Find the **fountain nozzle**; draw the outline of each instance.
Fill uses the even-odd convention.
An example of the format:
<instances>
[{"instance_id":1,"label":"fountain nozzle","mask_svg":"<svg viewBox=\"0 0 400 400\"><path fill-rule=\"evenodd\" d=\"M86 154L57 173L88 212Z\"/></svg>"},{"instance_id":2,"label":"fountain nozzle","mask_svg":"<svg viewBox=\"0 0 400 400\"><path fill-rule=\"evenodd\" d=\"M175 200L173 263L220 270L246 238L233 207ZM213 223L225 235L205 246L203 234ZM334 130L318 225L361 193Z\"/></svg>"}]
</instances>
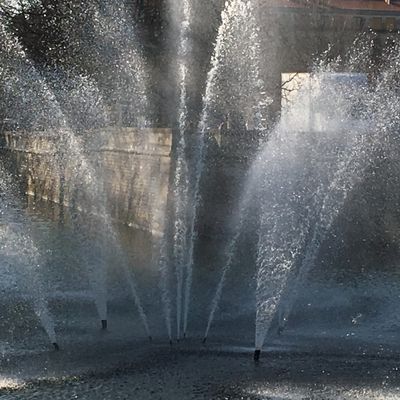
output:
<instances>
[{"instance_id":1,"label":"fountain nozzle","mask_svg":"<svg viewBox=\"0 0 400 400\"><path fill-rule=\"evenodd\" d=\"M207 337L204 337L202 341L203 344L205 344L207 340Z\"/></svg>"},{"instance_id":2,"label":"fountain nozzle","mask_svg":"<svg viewBox=\"0 0 400 400\"><path fill-rule=\"evenodd\" d=\"M153 340L152 336L150 336L148 337L150 342L154 341Z\"/></svg>"},{"instance_id":3,"label":"fountain nozzle","mask_svg":"<svg viewBox=\"0 0 400 400\"><path fill-rule=\"evenodd\" d=\"M102 330L107 330L108 322L107 320L101 320Z\"/></svg>"},{"instance_id":4,"label":"fountain nozzle","mask_svg":"<svg viewBox=\"0 0 400 400\"><path fill-rule=\"evenodd\" d=\"M254 361L257 361L255 362L259 361L261 352L261 350L257 349L256 349L254 353Z\"/></svg>"},{"instance_id":5,"label":"fountain nozzle","mask_svg":"<svg viewBox=\"0 0 400 400\"><path fill-rule=\"evenodd\" d=\"M169 341L170 346L174 345L173 344L173 342L171 338Z\"/></svg>"},{"instance_id":6,"label":"fountain nozzle","mask_svg":"<svg viewBox=\"0 0 400 400\"><path fill-rule=\"evenodd\" d=\"M53 342L52 344L53 344L55 351L59 351L60 349L60 348L57 342Z\"/></svg>"}]
</instances>

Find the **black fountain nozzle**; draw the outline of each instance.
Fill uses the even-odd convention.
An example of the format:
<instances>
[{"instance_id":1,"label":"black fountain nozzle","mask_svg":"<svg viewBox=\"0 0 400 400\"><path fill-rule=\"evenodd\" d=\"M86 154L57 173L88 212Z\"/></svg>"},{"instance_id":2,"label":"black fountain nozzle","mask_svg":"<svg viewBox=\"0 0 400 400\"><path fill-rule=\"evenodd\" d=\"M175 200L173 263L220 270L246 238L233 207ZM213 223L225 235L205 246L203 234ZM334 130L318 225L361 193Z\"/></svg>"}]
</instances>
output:
<instances>
[{"instance_id":1,"label":"black fountain nozzle","mask_svg":"<svg viewBox=\"0 0 400 400\"><path fill-rule=\"evenodd\" d=\"M55 351L59 351L60 349L60 348L57 342L53 342L52 344L54 347Z\"/></svg>"},{"instance_id":2,"label":"black fountain nozzle","mask_svg":"<svg viewBox=\"0 0 400 400\"><path fill-rule=\"evenodd\" d=\"M171 338L169 341L170 346L174 345L173 344L173 342Z\"/></svg>"},{"instance_id":3,"label":"black fountain nozzle","mask_svg":"<svg viewBox=\"0 0 400 400\"><path fill-rule=\"evenodd\" d=\"M150 342L154 341L153 340L152 336L150 336L148 337Z\"/></svg>"},{"instance_id":4,"label":"black fountain nozzle","mask_svg":"<svg viewBox=\"0 0 400 400\"><path fill-rule=\"evenodd\" d=\"M108 325L108 321L106 320L101 320L102 330L107 330Z\"/></svg>"},{"instance_id":5,"label":"black fountain nozzle","mask_svg":"<svg viewBox=\"0 0 400 400\"><path fill-rule=\"evenodd\" d=\"M186 331L183 335L183 339L187 338L186 337Z\"/></svg>"},{"instance_id":6,"label":"black fountain nozzle","mask_svg":"<svg viewBox=\"0 0 400 400\"><path fill-rule=\"evenodd\" d=\"M207 337L204 337L202 341L203 344L205 344L207 340Z\"/></svg>"},{"instance_id":7,"label":"black fountain nozzle","mask_svg":"<svg viewBox=\"0 0 400 400\"><path fill-rule=\"evenodd\" d=\"M258 362L260 358L261 350L257 349L254 352L254 361Z\"/></svg>"}]
</instances>

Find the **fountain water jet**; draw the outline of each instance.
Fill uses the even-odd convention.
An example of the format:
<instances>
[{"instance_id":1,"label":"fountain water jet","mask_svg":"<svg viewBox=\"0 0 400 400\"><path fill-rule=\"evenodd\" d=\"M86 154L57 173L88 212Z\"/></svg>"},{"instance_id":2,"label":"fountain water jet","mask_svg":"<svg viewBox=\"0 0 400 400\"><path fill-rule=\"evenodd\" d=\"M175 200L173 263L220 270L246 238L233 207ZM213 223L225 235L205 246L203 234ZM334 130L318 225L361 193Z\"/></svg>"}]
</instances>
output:
<instances>
[{"instance_id":1,"label":"fountain water jet","mask_svg":"<svg viewBox=\"0 0 400 400\"><path fill-rule=\"evenodd\" d=\"M331 74L320 70L312 78L317 89L314 93L307 93L311 97L312 109L326 125L321 130L312 125L305 130L301 130L308 113L300 111L304 106L304 92L300 91L299 100L295 101L288 114L284 116L260 156L264 160L263 174L258 193L253 193L260 205L260 220L258 252L256 337L255 344L257 350L261 350L270 324L277 311L283 293L287 290L289 299L286 312L283 317L284 322L288 319L297 292L315 263L320 247L334 222L341 211L350 192L361 183L367 170L376 154L380 139L376 120L371 120L371 102L373 98L364 84L359 84L356 75ZM354 104L360 101L363 103L355 117ZM330 110L335 109L340 118L332 119ZM297 273L295 264L300 261ZM287 285L290 281L294 282L291 287Z\"/></svg>"},{"instance_id":2,"label":"fountain water jet","mask_svg":"<svg viewBox=\"0 0 400 400\"><path fill-rule=\"evenodd\" d=\"M177 1L171 1L171 9L176 11L177 24L180 28L178 41L177 58L178 62L177 71L177 78L179 89L178 136L176 151L176 165L173 185L174 205L173 246L173 251L176 279L176 313L177 335L178 341L181 337L182 321L183 318L183 336L186 336L187 326L187 320L190 297L190 290L192 278L192 272L189 265L185 265L185 252L187 248L187 227L186 222L187 216L189 183L188 168L186 157L186 142L187 128L189 121L187 102L188 93L187 95L188 64L191 48L191 40L190 36L191 30L192 6L189 0L185 0L177 5Z\"/></svg>"},{"instance_id":3,"label":"fountain water jet","mask_svg":"<svg viewBox=\"0 0 400 400\"><path fill-rule=\"evenodd\" d=\"M241 111L245 114L253 114L253 122L260 137L264 137L266 130L266 109L271 101L266 95L263 79L261 77L261 55L258 33L259 28L255 15L256 11L253 5L249 2L238 0L233 0L225 4L225 8L222 13L222 21L218 33L211 69L208 76L206 91L203 101L203 109L199 129L201 133L200 137L203 142L206 134L210 129L210 122L213 104L216 100L220 89L218 81L223 70L223 66L233 62L244 68L248 75L239 76L239 80L245 82L253 95L250 102L247 93L234 93L233 102L237 108L234 112L239 114L240 104L249 101L250 107ZM211 304L211 308L204 337L207 338L217 309L220 301L225 281L234 259L236 246L240 235L243 222L243 213L248 203L248 199L244 198L239 206L239 216L238 221L234 221L233 236L228 242L224 252L226 261ZM194 243L193 234L190 242L189 259L189 266L193 265L193 249ZM200 182L202 166L200 158L198 169L199 173L198 180ZM251 68L245 69L242 65L250 61L252 65ZM194 227L194 218L190 224L191 232ZM197 207L200 201L200 195L197 193ZM197 182L197 191L199 187Z\"/></svg>"},{"instance_id":4,"label":"fountain water jet","mask_svg":"<svg viewBox=\"0 0 400 400\"><path fill-rule=\"evenodd\" d=\"M42 114L38 115L43 118L46 126L57 132L59 140L55 141L57 145L57 157L53 158L54 167L62 169L64 165L68 165L75 173L73 184L75 193L79 193L81 200L80 208L85 212L87 218L80 217L80 212L75 213L75 221L78 235L82 235L81 227L85 227L86 235L95 235L101 249L114 248L121 259L122 268L126 276L127 281L147 335L150 336L148 323L132 275L127 266L128 262L120 245L108 213L102 181L97 174L91 162L84 153L85 146L69 126L68 118L65 114L61 103L43 75L39 73L28 59L25 53L15 41L16 46L6 46L10 62L4 66L9 69L12 76L17 76L18 88L14 89L21 91L21 84L30 90L36 89L35 98L36 108L40 103ZM90 267L89 270L95 294L95 303L101 320L106 321L106 290L105 286L106 266L104 262L104 257L96 257L99 261L92 275Z\"/></svg>"},{"instance_id":5,"label":"fountain water jet","mask_svg":"<svg viewBox=\"0 0 400 400\"><path fill-rule=\"evenodd\" d=\"M30 294L32 298L32 304L34 312L40 321L50 341L57 351L59 349L55 332L54 323L53 319L48 309L48 305L42 280L41 271L43 262L41 253L36 245L34 244L32 231L33 227L27 216L20 212L21 208L19 204L17 192L11 176L6 171L2 164L0 166L0 192L1 203L0 207L1 225L0 236L1 240L0 252L1 250L3 262L13 265L18 266L17 278L17 282L19 289Z\"/></svg>"}]
</instances>

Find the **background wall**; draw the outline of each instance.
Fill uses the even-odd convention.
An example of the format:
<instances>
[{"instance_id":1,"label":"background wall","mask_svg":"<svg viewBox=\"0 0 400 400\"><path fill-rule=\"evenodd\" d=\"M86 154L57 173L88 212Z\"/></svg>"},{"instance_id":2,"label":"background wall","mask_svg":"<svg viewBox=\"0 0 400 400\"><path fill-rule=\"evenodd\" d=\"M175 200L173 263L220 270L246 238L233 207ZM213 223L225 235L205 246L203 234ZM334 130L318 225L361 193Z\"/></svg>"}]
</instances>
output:
<instances>
[{"instance_id":1,"label":"background wall","mask_svg":"<svg viewBox=\"0 0 400 400\"><path fill-rule=\"evenodd\" d=\"M98 160L94 167L102 172L97 175L104 180L105 190L112 216L118 220L131 226L157 234L163 230L167 203L170 169L171 131L167 129L152 129L118 128L118 132L114 132L110 129L102 132L93 132L89 135L85 135L85 147L89 158ZM38 200L47 200L69 206L74 202L74 170L67 162L63 172L55 166L57 137L45 132L38 134L5 132L3 136L3 151L7 153L22 180L26 193ZM95 138L102 136L101 144L94 148ZM85 207L81 203L76 207Z\"/></svg>"}]
</instances>

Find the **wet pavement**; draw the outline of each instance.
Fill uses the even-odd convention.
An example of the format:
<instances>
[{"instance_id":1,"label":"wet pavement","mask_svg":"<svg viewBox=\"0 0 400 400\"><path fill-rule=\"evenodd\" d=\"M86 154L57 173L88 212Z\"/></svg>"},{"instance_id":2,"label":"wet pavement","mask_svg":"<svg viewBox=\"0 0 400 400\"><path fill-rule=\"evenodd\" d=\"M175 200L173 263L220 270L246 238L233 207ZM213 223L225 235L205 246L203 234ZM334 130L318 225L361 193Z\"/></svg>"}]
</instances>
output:
<instances>
[{"instance_id":1,"label":"wet pavement","mask_svg":"<svg viewBox=\"0 0 400 400\"><path fill-rule=\"evenodd\" d=\"M98 362L103 368L94 367L80 374L50 377L23 382L11 377L4 378L3 387L0 392L0 399L167 399L247 399L284 400L383 399L387 400L400 398L400 383L399 362L400 358L327 356L283 351L272 351L264 353L260 363L254 363L250 353L231 352L208 349L202 351L155 346L144 351L119 352L120 360L116 357L111 357L109 361L112 365L104 365L105 358L100 356Z\"/></svg>"},{"instance_id":2,"label":"wet pavement","mask_svg":"<svg viewBox=\"0 0 400 400\"><path fill-rule=\"evenodd\" d=\"M397 315L399 292L395 272L391 276L372 275L366 280L357 279L357 287L333 284L325 285L323 279L312 282L300 295L293 315L281 337L272 326L259 363L253 362L255 309L253 267L240 261L228 278L220 306L206 346L202 342L210 301L220 274L221 257L213 243L203 240L199 254L200 267L195 269L189 326L190 332L187 340L169 345L160 297L157 265L151 262L153 246L147 235L119 225L121 241L129 259L150 325L153 341L149 342L117 260L111 262L108 269L108 331L102 331L83 259L85 255L82 243L78 244L68 225L61 225L37 205L31 214L39 228L37 240L47 259L43 274L50 310L54 318L56 334L61 350L56 353L33 311L29 296L15 292L13 286L1 284L0 321L0 399L139 399L218 399L222 400L239 399L297 400L400 399L400 320Z\"/></svg>"}]
</instances>

